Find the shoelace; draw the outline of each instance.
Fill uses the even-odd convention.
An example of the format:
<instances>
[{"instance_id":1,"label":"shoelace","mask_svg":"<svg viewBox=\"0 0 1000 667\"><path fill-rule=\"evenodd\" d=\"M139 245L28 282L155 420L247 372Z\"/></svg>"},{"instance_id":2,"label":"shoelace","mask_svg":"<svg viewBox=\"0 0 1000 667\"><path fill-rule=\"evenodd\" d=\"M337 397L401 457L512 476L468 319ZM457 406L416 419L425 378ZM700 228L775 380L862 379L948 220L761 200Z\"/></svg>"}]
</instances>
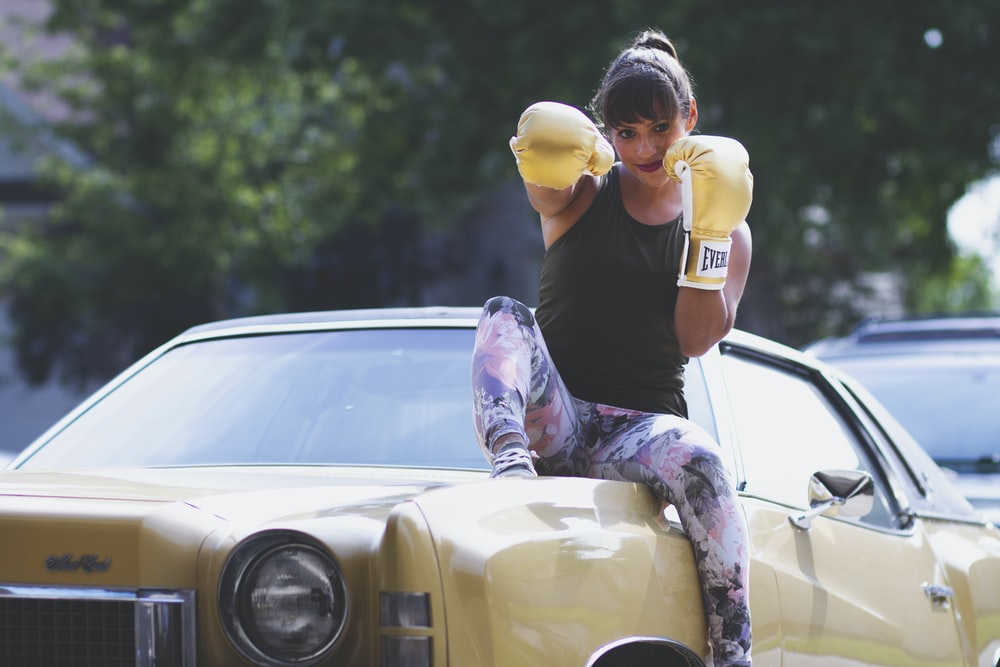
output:
<instances>
[{"instance_id":1,"label":"shoelace","mask_svg":"<svg viewBox=\"0 0 1000 667\"><path fill-rule=\"evenodd\" d=\"M493 464L493 471L490 477L497 477L502 475L507 471L513 468L523 468L535 475L532 459L527 450L521 447L507 447L500 452L494 457Z\"/></svg>"}]
</instances>

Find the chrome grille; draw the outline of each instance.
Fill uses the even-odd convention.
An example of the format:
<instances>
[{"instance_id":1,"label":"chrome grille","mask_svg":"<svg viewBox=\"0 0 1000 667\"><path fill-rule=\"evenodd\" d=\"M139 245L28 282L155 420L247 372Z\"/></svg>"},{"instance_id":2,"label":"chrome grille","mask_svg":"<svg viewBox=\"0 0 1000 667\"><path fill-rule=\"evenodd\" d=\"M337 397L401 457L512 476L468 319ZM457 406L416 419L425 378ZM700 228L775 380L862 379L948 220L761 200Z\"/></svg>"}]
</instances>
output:
<instances>
[{"instance_id":1,"label":"chrome grille","mask_svg":"<svg viewBox=\"0 0 1000 667\"><path fill-rule=\"evenodd\" d=\"M0 585L0 665L7 667L159 667L193 667L195 663L194 591L128 590L10 586Z\"/></svg>"}]
</instances>

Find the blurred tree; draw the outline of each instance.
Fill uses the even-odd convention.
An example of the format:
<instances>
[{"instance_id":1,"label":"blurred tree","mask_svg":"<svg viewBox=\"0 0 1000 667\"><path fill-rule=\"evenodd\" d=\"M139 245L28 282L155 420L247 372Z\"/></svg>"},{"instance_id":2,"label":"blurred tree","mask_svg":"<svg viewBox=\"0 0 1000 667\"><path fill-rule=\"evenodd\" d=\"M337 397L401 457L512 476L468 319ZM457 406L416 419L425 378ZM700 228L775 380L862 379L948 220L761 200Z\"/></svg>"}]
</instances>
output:
<instances>
[{"instance_id":1,"label":"blurred tree","mask_svg":"<svg viewBox=\"0 0 1000 667\"><path fill-rule=\"evenodd\" d=\"M958 255L950 264L947 272L936 274L932 280L924 280L922 289L913 295L914 300L911 309L918 313L943 313L956 310L965 312L987 310L993 298L989 288L993 281L992 273L981 257L972 255Z\"/></svg>"},{"instance_id":2,"label":"blurred tree","mask_svg":"<svg viewBox=\"0 0 1000 667\"><path fill-rule=\"evenodd\" d=\"M223 8L212 2L94 2L56 2L47 29L72 34L76 48L60 60L24 64L24 84L57 90L73 113L56 130L94 157L91 164L80 167L53 157L41 172L59 200L45 226L21 231L5 244L5 278L20 365L30 380L44 381L55 362L66 380L105 377L189 324L229 314L282 307L281 267L303 261L321 236L346 225L366 191L353 175L358 151L355 145L369 101L361 92L370 85L347 61L332 61L329 71L293 71L297 30L283 2L267 2ZM268 33L248 55L238 48L245 32ZM219 23L222 8L246 21Z\"/></svg>"},{"instance_id":3,"label":"blurred tree","mask_svg":"<svg viewBox=\"0 0 1000 667\"><path fill-rule=\"evenodd\" d=\"M46 226L3 239L0 284L11 299L18 352L30 379L43 380L57 366L67 378L103 377L188 324L214 317L296 307L333 307L412 302L421 266L415 243L422 227L451 225L487 190L516 175L506 144L521 109L540 98L586 106L607 61L637 30L655 25L674 37L696 81L704 132L737 135L749 148L757 186L750 221L755 237L755 260L739 326L797 345L860 316L856 278L862 272L890 270L905 274L909 307L926 307L920 296L933 286L939 303L982 306L984 273L954 264L946 230L946 211L968 184L995 169L1000 131L1000 83L996 79L1000 3L979 0L946 6L934 0L825 3L677 1L666 4L630 0L580 1L390 0L55 0L46 30L70 34L78 47L60 62L19 64L26 83L57 90L75 112L57 131L94 157L87 169L54 159L42 171L59 202Z\"/></svg>"},{"instance_id":4,"label":"blurred tree","mask_svg":"<svg viewBox=\"0 0 1000 667\"><path fill-rule=\"evenodd\" d=\"M860 272L891 270L904 275L904 305L912 311L927 307L923 292L936 291L938 307L989 306L988 276L981 271L957 273L951 263L955 251L947 235L947 211L970 183L997 169L1000 137L1000 82L990 72L1000 60L1000 4L986 0L973 0L953 6L927 1L866 4L853 0L837 4L749 3L737 10L719 1L700 2L680 30L690 46L690 65L703 81L699 92L714 108L721 129L747 140L756 179L751 221L755 238L755 262L746 306L763 332L796 345L832 331L823 329L861 317L863 291L832 289L838 285L853 285ZM975 282L951 296L946 286ZM728 56L702 47L716 43ZM983 300L968 301L968 294L979 294Z\"/></svg>"}]
</instances>

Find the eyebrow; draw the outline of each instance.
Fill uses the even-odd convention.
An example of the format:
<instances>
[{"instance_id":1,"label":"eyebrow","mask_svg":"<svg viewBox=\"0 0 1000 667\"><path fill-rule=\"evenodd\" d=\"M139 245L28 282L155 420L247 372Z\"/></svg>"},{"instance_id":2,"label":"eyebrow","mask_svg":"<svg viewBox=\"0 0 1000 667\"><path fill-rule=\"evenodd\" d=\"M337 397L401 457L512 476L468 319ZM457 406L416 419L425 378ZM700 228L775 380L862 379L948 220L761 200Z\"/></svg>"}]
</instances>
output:
<instances>
[{"instance_id":1,"label":"eyebrow","mask_svg":"<svg viewBox=\"0 0 1000 667\"><path fill-rule=\"evenodd\" d=\"M662 123L672 124L672 121L665 118L658 119L642 119L635 121L623 121L611 126L613 130L621 128L628 129L632 127L643 125L656 125Z\"/></svg>"}]
</instances>

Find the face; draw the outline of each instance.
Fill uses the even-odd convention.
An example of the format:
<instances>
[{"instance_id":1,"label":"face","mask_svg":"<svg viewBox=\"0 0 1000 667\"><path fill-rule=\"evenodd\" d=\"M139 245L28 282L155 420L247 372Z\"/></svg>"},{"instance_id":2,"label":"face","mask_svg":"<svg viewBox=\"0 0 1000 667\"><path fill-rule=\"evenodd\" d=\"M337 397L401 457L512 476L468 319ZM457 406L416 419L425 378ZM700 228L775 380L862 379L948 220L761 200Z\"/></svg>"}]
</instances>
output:
<instances>
[{"instance_id":1,"label":"face","mask_svg":"<svg viewBox=\"0 0 1000 667\"><path fill-rule=\"evenodd\" d=\"M679 116L675 119L645 119L632 123L625 123L612 128L611 133L612 142L621 162L636 178L649 185L654 186L666 183L669 179L662 165L663 158L668 148L673 142L686 135L694 128L698 116L693 99L690 108L690 114L686 117Z\"/></svg>"}]
</instances>

